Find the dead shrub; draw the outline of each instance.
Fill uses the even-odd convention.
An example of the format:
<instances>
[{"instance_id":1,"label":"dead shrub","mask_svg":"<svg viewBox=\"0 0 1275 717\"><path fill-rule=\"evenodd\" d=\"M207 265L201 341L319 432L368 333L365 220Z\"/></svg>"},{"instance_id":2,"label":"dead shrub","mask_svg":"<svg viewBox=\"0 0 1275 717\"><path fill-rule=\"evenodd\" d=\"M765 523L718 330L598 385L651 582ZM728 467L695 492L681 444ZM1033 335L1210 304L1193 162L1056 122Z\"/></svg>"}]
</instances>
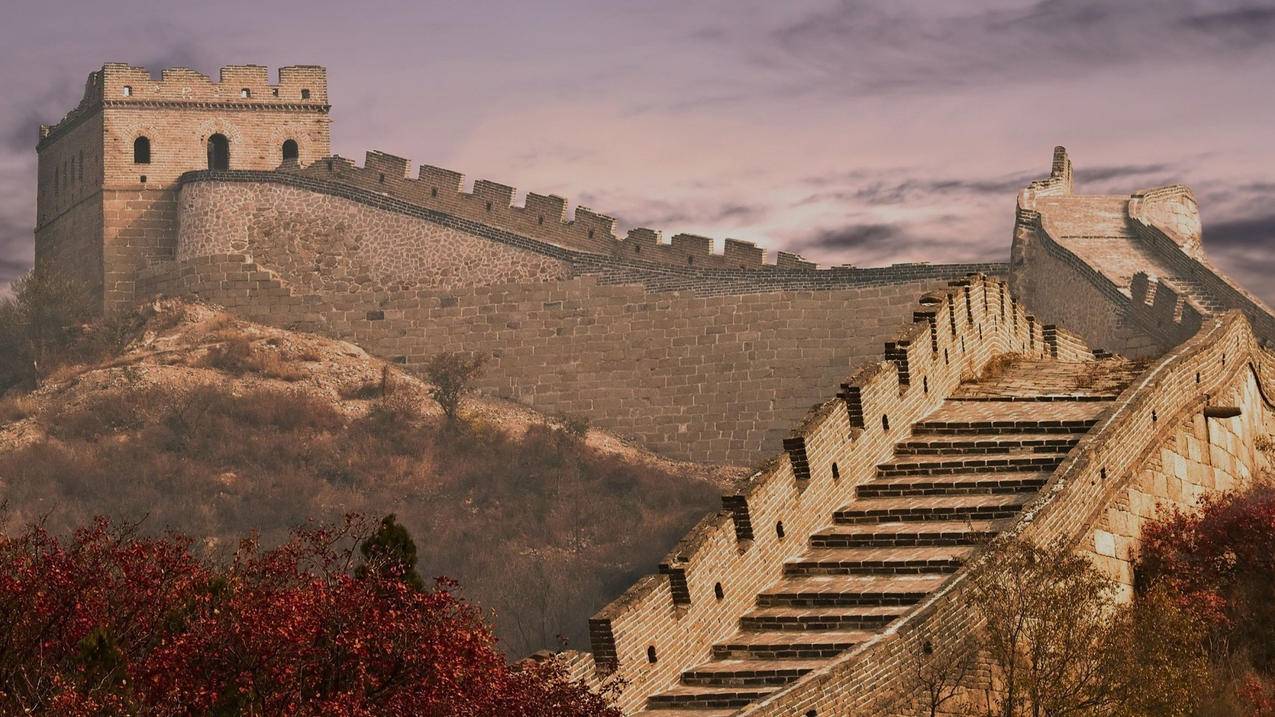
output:
<instances>
[{"instance_id":1,"label":"dead shrub","mask_svg":"<svg viewBox=\"0 0 1275 717\"><path fill-rule=\"evenodd\" d=\"M280 351L259 348L248 336L236 336L210 348L202 361L202 365L236 376L242 376L249 373L257 374L266 377L292 382L305 378L307 374L304 369L288 362Z\"/></svg>"},{"instance_id":2,"label":"dead shrub","mask_svg":"<svg viewBox=\"0 0 1275 717\"><path fill-rule=\"evenodd\" d=\"M1024 355L1019 353L1006 353L997 356L990 360L983 368L978 378L979 382L993 381L1002 377L1014 363L1024 358Z\"/></svg>"},{"instance_id":3,"label":"dead shrub","mask_svg":"<svg viewBox=\"0 0 1275 717\"><path fill-rule=\"evenodd\" d=\"M13 393L0 397L0 423L8 423L22 420L35 414L36 408L34 400L27 395Z\"/></svg>"},{"instance_id":4,"label":"dead shrub","mask_svg":"<svg viewBox=\"0 0 1275 717\"><path fill-rule=\"evenodd\" d=\"M60 366L81 360L89 343L86 339L86 330L93 317L96 308L86 286L75 280L51 271L31 271L12 284L13 297L0 299L0 388L15 386L35 386Z\"/></svg>"},{"instance_id":5,"label":"dead shrub","mask_svg":"<svg viewBox=\"0 0 1275 717\"><path fill-rule=\"evenodd\" d=\"M378 379L366 381L342 388L340 395L343 400L368 400L388 397L393 390L392 375L388 365L383 365Z\"/></svg>"},{"instance_id":6,"label":"dead shrub","mask_svg":"<svg viewBox=\"0 0 1275 717\"><path fill-rule=\"evenodd\" d=\"M468 392L473 381L479 374L486 358L482 353L470 355L456 352L442 352L432 357L425 368L425 373L431 385L430 394L440 406L448 422L453 423L457 417L461 398Z\"/></svg>"}]
</instances>

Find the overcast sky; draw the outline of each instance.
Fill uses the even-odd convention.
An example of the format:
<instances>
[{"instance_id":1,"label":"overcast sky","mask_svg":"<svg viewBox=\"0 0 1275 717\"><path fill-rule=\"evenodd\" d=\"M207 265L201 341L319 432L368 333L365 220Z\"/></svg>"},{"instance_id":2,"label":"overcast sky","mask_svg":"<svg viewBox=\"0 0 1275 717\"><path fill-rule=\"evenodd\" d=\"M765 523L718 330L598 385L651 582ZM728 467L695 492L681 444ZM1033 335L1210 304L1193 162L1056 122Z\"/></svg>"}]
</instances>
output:
<instances>
[{"instance_id":1,"label":"overcast sky","mask_svg":"<svg viewBox=\"0 0 1275 717\"><path fill-rule=\"evenodd\" d=\"M32 259L36 126L57 120L79 100L86 74L110 60L149 67L188 66L213 75L223 64L320 64L328 67L335 151L359 160L371 148L543 193L557 193L619 219L622 225L752 240L828 263L875 265L904 261L1004 260L1008 255L1016 189L1047 172L1053 145L1069 146L1083 192L1124 192L1180 180L1193 186L1202 203L1207 253L1272 304L1275 296L1275 2L906 1L641 0L481 1L219 0L215 3L37 0L5 0L0 53L0 285L27 269Z\"/></svg>"}]
</instances>

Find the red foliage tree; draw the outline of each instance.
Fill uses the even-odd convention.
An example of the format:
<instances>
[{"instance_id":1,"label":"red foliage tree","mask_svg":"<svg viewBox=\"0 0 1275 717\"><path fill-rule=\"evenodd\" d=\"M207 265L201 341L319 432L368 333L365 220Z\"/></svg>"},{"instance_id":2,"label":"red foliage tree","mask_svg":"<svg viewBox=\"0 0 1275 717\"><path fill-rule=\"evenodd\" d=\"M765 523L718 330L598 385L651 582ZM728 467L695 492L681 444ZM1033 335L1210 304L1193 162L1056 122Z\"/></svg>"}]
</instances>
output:
<instances>
[{"instance_id":1,"label":"red foliage tree","mask_svg":"<svg viewBox=\"0 0 1275 717\"><path fill-rule=\"evenodd\" d=\"M396 564L353 566L363 523L353 519L338 527L310 527L297 531L288 543L269 552L246 540L229 567L217 568L191 555L189 539L175 535L149 539L101 521L62 541L36 526L13 538L0 538L0 713L75 715L443 715L539 717L619 717L606 698L567 678L561 665L553 661L515 666L506 662L476 607L458 598L448 580L422 591L403 578Z\"/></svg>"},{"instance_id":2,"label":"red foliage tree","mask_svg":"<svg viewBox=\"0 0 1275 717\"><path fill-rule=\"evenodd\" d=\"M1275 486L1260 482L1247 489L1206 496L1195 511L1174 510L1143 528L1143 547L1136 566L1138 588L1143 591L1159 586L1177 597L1183 607L1206 618L1212 626L1215 657L1238 667L1236 694L1247 703L1250 714L1275 715Z\"/></svg>"}]
</instances>

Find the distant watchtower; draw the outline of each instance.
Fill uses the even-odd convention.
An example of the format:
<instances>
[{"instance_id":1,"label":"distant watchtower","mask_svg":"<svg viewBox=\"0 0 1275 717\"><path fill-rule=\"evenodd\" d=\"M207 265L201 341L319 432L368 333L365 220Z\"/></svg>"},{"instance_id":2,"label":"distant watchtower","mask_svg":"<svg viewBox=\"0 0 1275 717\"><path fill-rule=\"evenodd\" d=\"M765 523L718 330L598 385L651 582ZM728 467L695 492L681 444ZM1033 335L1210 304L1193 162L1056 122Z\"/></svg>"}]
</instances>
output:
<instances>
[{"instance_id":1,"label":"distant watchtower","mask_svg":"<svg viewBox=\"0 0 1275 717\"><path fill-rule=\"evenodd\" d=\"M223 67L218 82L186 68L165 69L157 82L146 69L111 63L89 75L82 101L57 124L40 126L36 242L36 265L54 261L62 270L88 282L107 310L130 303L137 271L156 261L174 258L176 230L176 179L186 171L201 169L274 169L286 162L308 163L330 154L329 109L325 68L314 66L280 67L278 84L270 84L266 67L252 65Z\"/></svg>"}]
</instances>

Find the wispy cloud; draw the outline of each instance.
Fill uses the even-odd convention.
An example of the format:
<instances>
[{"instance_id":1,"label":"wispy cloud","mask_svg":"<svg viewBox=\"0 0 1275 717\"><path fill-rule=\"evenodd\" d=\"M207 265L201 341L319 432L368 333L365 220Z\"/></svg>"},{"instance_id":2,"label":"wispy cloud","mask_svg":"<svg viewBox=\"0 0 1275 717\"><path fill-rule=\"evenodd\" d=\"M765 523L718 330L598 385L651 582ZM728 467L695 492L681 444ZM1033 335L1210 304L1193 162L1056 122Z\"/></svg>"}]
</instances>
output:
<instances>
[{"instance_id":1,"label":"wispy cloud","mask_svg":"<svg viewBox=\"0 0 1275 717\"><path fill-rule=\"evenodd\" d=\"M1189 1L1159 2L1152 11L1142 5L1101 0L1046 0L1014 7L988 7L978 3L874 2L867 0L844 0L799 18L774 30L769 47L747 49L763 65L784 64L807 80L820 79L841 91L872 93L950 88L991 83L1034 83L1143 62L1188 56L1198 59L1231 57L1275 46L1275 9L1268 3L1227 2L1221 9Z\"/></svg>"}]
</instances>

